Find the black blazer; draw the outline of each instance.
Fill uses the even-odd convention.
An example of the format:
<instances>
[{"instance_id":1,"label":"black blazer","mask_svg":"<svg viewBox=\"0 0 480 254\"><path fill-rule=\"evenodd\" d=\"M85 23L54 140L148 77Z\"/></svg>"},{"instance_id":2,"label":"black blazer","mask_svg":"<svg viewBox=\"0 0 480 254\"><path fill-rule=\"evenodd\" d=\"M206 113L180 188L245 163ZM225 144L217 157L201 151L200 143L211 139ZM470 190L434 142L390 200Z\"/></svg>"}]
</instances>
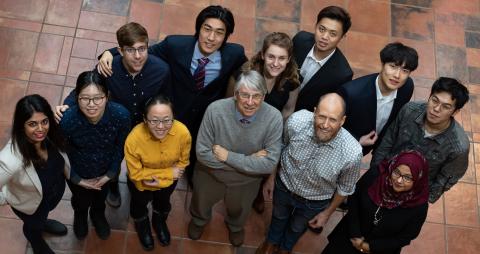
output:
<instances>
[{"instance_id":1,"label":"black blazer","mask_svg":"<svg viewBox=\"0 0 480 254\"><path fill-rule=\"evenodd\" d=\"M176 118L187 126L194 138L198 130L204 113L208 105L212 102L225 96L227 86L229 78L235 70L239 69L243 63L247 61L243 48L240 44L227 43L220 48L222 67L218 77L202 90L196 90L194 80L190 70L191 63L195 45L197 40L194 36L188 35L172 35L166 37L163 41L150 47L149 53L160 57L169 64L171 72L172 83L166 86L163 92L169 96L173 102Z\"/></svg>"},{"instance_id":2,"label":"black blazer","mask_svg":"<svg viewBox=\"0 0 480 254\"><path fill-rule=\"evenodd\" d=\"M346 114L346 120L343 126L346 129L358 140L363 136L376 129L376 115L377 109L376 88L375 83L378 73L375 73L355 79L341 86L338 92L344 99L347 107ZM379 145L388 127L394 119L403 105L410 101L414 88L413 80L409 77L403 86L398 89L396 99L394 100L393 107L387 122L380 133L377 140L374 145L365 147L363 147L363 155L367 154Z\"/></svg>"},{"instance_id":3,"label":"black blazer","mask_svg":"<svg viewBox=\"0 0 480 254\"><path fill-rule=\"evenodd\" d=\"M340 86L352 79L353 73L346 58L342 53L338 47L335 52L329 60L322 66L318 72L314 74L307 84L301 89L297 99L295 111L305 109L312 111L317 104L320 97L325 94L337 91ZM294 58L300 70L301 67L305 59L315 42L314 35L308 32L302 31L297 33L293 39L293 52Z\"/></svg>"}]
</instances>

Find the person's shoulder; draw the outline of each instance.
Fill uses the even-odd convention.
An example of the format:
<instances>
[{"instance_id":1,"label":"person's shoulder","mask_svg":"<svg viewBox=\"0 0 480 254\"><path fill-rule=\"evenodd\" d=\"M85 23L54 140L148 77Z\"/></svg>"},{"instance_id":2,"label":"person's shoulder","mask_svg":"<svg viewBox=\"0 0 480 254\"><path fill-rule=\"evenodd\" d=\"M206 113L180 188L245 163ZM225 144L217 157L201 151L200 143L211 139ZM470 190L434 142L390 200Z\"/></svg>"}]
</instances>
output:
<instances>
[{"instance_id":1,"label":"person's shoulder","mask_svg":"<svg viewBox=\"0 0 480 254\"><path fill-rule=\"evenodd\" d=\"M107 104L107 106L109 109L113 117L123 120L125 120L125 121L130 119L130 112L122 105L118 103L111 101L110 100Z\"/></svg>"},{"instance_id":2,"label":"person's shoulder","mask_svg":"<svg viewBox=\"0 0 480 254\"><path fill-rule=\"evenodd\" d=\"M174 120L174 123L172 128L174 128L176 132L180 134L185 136L186 135L190 136L190 132L186 126L186 125L181 122L177 120Z\"/></svg>"},{"instance_id":3,"label":"person's shoulder","mask_svg":"<svg viewBox=\"0 0 480 254\"><path fill-rule=\"evenodd\" d=\"M264 111L267 116L271 116L269 117L276 120L280 119L280 121L283 121L282 115L280 111L276 108L265 102L262 102L261 108L263 112Z\"/></svg>"},{"instance_id":4,"label":"person's shoulder","mask_svg":"<svg viewBox=\"0 0 480 254\"><path fill-rule=\"evenodd\" d=\"M371 85L375 86L375 82L376 78L378 75L378 73L373 73L360 77L359 77L346 83L342 85L342 89L343 88L350 91L351 90L355 91L356 90L362 89L363 90L364 85Z\"/></svg>"},{"instance_id":5,"label":"person's shoulder","mask_svg":"<svg viewBox=\"0 0 480 254\"><path fill-rule=\"evenodd\" d=\"M292 40L298 42L307 40L311 40L315 38L314 37L313 33L308 32L303 30L297 32L293 38Z\"/></svg>"},{"instance_id":6,"label":"person's shoulder","mask_svg":"<svg viewBox=\"0 0 480 254\"><path fill-rule=\"evenodd\" d=\"M340 131L337 135L341 135L341 139L343 144L345 145L347 149L346 149L350 154L355 155L362 154L362 147L355 137L347 130L342 127Z\"/></svg>"},{"instance_id":7,"label":"person's shoulder","mask_svg":"<svg viewBox=\"0 0 480 254\"><path fill-rule=\"evenodd\" d=\"M190 35L168 35L160 42L158 43L166 43L173 46L182 46L182 47L186 44L194 43L196 40L196 38L194 36Z\"/></svg>"},{"instance_id":8,"label":"person's shoulder","mask_svg":"<svg viewBox=\"0 0 480 254\"><path fill-rule=\"evenodd\" d=\"M68 125L73 121L79 117L79 109L78 105L74 105L70 107L64 112L63 111L63 116L59 124L60 124L61 127L64 127Z\"/></svg>"},{"instance_id":9,"label":"person's shoulder","mask_svg":"<svg viewBox=\"0 0 480 254\"><path fill-rule=\"evenodd\" d=\"M163 69L168 70L169 70L169 65L164 60L157 56L152 54L148 54L148 57L146 62L146 66L149 67L154 67L156 71L162 71Z\"/></svg>"},{"instance_id":10,"label":"person's shoulder","mask_svg":"<svg viewBox=\"0 0 480 254\"><path fill-rule=\"evenodd\" d=\"M470 146L470 144L468 136L461 125L454 119L453 120L453 125L454 125L452 129L453 133L453 137L457 140L456 144L456 149L458 153L463 153L467 152L468 153Z\"/></svg>"},{"instance_id":11,"label":"person's shoulder","mask_svg":"<svg viewBox=\"0 0 480 254\"><path fill-rule=\"evenodd\" d=\"M16 171L17 170L21 168L22 168L23 162L22 157L18 148L10 138L0 152L0 162L1 160L3 164L5 164L4 170Z\"/></svg>"},{"instance_id":12,"label":"person's shoulder","mask_svg":"<svg viewBox=\"0 0 480 254\"><path fill-rule=\"evenodd\" d=\"M304 109L293 113L294 114L291 114L288 120L289 122L293 123L300 122L308 120L312 120L314 116L313 112Z\"/></svg>"}]
</instances>

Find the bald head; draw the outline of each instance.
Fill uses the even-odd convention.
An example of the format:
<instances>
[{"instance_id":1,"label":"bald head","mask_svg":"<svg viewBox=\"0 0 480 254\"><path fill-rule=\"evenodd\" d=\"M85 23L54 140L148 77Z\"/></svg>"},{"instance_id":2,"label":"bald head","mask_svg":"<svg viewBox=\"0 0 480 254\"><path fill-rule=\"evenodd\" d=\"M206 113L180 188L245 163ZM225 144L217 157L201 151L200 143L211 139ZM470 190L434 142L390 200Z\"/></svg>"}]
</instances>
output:
<instances>
[{"instance_id":1,"label":"bald head","mask_svg":"<svg viewBox=\"0 0 480 254\"><path fill-rule=\"evenodd\" d=\"M341 128L345 120L345 110L346 108L345 103L342 97L335 93L330 93L321 97L317 106L314 113L315 117L315 130L317 138L322 142L328 142L334 138L335 138L338 132Z\"/></svg>"}]
</instances>

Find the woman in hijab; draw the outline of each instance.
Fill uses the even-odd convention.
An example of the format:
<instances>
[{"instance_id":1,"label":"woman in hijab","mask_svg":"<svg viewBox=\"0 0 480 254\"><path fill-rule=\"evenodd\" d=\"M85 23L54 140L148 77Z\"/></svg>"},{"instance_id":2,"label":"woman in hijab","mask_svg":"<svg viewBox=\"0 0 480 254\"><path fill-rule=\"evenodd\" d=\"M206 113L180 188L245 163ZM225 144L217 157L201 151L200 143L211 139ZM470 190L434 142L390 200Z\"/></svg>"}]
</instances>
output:
<instances>
[{"instance_id":1,"label":"woman in hijab","mask_svg":"<svg viewBox=\"0 0 480 254\"><path fill-rule=\"evenodd\" d=\"M385 160L375 169L362 177L357 184L355 192L349 199L349 208L348 212L328 237L329 243L322 253L340 253L344 254L353 253L400 253L402 247L407 245L417 237L426 218L428 207L428 163L420 152L409 150L400 153L389 160Z\"/></svg>"}]
</instances>

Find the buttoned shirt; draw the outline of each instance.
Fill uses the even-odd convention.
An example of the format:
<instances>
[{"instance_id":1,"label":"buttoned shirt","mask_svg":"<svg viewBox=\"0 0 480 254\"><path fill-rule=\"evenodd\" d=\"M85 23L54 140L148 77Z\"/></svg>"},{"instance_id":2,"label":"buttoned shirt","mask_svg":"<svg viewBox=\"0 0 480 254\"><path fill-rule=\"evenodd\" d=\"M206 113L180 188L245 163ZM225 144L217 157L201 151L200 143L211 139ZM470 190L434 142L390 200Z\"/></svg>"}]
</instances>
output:
<instances>
[{"instance_id":1,"label":"buttoned shirt","mask_svg":"<svg viewBox=\"0 0 480 254\"><path fill-rule=\"evenodd\" d=\"M334 53L336 49L333 50L328 56L324 58L319 60L315 57L314 52L314 45L307 55L301 67L300 72L300 73L303 78L300 88L301 89L305 86L317 71L319 71L322 66L329 60Z\"/></svg>"},{"instance_id":2,"label":"buttoned shirt","mask_svg":"<svg viewBox=\"0 0 480 254\"><path fill-rule=\"evenodd\" d=\"M383 159L392 157L403 149L408 148L415 149L421 152L427 159L429 166L429 187L430 189L429 202L433 203L447 190L451 188L465 173L468 167L469 141L462 127L452 117L450 126L441 133L433 136L425 136L424 125L426 114L426 103L422 102L409 102L401 109L396 118L388 128L386 133L379 146L374 152L371 165L378 165Z\"/></svg>"},{"instance_id":3,"label":"buttoned shirt","mask_svg":"<svg viewBox=\"0 0 480 254\"><path fill-rule=\"evenodd\" d=\"M160 93L163 88L171 81L169 65L161 59L153 55L149 54L144 66L143 67L140 72L133 76L127 71L122 62L122 55L117 55L113 58L112 67L113 75L106 79L108 89L110 93L110 100L118 103L125 107L130 112L132 121L131 126L133 127L137 124L143 121L143 114L142 114L145 103L148 99ZM76 104L75 93L73 92L65 99L64 104L71 106Z\"/></svg>"},{"instance_id":4,"label":"buttoned shirt","mask_svg":"<svg viewBox=\"0 0 480 254\"><path fill-rule=\"evenodd\" d=\"M218 50L214 52L208 56L204 56L200 51L198 45L198 40L195 45L194 51L191 63L190 69L192 76L198 66L198 60L204 57L208 58L209 60L208 64L205 65L205 75L204 86L206 86L212 81L216 78L217 78L220 72L221 68L221 54Z\"/></svg>"},{"instance_id":5,"label":"buttoned shirt","mask_svg":"<svg viewBox=\"0 0 480 254\"><path fill-rule=\"evenodd\" d=\"M377 76L375 84L376 88L377 109L376 116L376 133L380 133L388 120L390 116L393 106L395 98L396 100L398 90L395 90L389 94L385 96L383 96L380 90L379 85L379 80L380 76L381 75Z\"/></svg>"},{"instance_id":6,"label":"buttoned shirt","mask_svg":"<svg viewBox=\"0 0 480 254\"><path fill-rule=\"evenodd\" d=\"M294 193L309 200L321 200L330 199L335 192L343 196L351 195L354 191L355 185L360 176L360 169L362 154L362 150L361 146L355 138L347 131L342 127L333 139L324 143L319 141L315 133L314 122L314 114L306 110L301 110L291 115L287 122L284 133L284 140L285 146L281 156L281 167L279 174L282 181L289 190Z\"/></svg>"}]
</instances>

